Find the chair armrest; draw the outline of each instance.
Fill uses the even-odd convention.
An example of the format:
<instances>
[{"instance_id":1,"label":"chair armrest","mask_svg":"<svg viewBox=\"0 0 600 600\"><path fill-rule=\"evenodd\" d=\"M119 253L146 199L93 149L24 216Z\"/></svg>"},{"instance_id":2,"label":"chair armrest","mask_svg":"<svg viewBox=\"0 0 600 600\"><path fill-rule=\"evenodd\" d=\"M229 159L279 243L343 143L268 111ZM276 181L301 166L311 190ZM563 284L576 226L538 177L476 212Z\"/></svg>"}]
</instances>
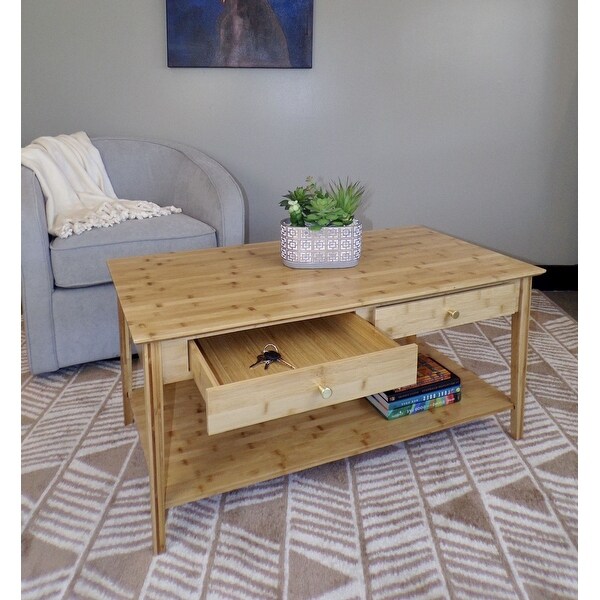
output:
<instances>
[{"instance_id":1,"label":"chair armrest","mask_svg":"<svg viewBox=\"0 0 600 600\"><path fill-rule=\"evenodd\" d=\"M21 265L22 303L28 342L27 346L31 371L37 373L53 371L58 368L52 308L52 294L54 287L54 280L51 265L44 196L35 174L29 168L21 166Z\"/></svg>"},{"instance_id":2,"label":"chair armrest","mask_svg":"<svg viewBox=\"0 0 600 600\"><path fill-rule=\"evenodd\" d=\"M243 244L245 240L245 207L243 194L240 187L230 173L219 163L197 149L179 145L180 149L197 169L195 174L186 169L182 169L178 176L178 181L176 186L179 191L176 198L187 199L186 204L181 206L183 212L212 226L217 232L217 242L219 246L226 246ZM208 178L209 185L205 185Z\"/></svg>"}]
</instances>

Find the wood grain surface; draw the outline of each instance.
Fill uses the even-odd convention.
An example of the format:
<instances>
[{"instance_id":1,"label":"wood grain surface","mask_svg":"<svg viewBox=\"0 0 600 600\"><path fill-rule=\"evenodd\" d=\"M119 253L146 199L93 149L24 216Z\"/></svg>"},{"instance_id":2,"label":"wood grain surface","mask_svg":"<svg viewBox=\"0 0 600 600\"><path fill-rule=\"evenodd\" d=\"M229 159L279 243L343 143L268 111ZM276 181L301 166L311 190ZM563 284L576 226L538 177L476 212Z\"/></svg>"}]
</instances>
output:
<instances>
[{"instance_id":1,"label":"wood grain surface","mask_svg":"<svg viewBox=\"0 0 600 600\"><path fill-rule=\"evenodd\" d=\"M110 260L108 264L133 341L137 344L180 338L206 335L347 312L353 309L445 294L457 290L464 290L541 274L544 270L526 263L421 226L368 231L363 234L363 252L358 266L348 269L303 270L286 268L281 262L279 241L194 251L161 254Z\"/></svg>"},{"instance_id":2,"label":"wood grain surface","mask_svg":"<svg viewBox=\"0 0 600 600\"><path fill-rule=\"evenodd\" d=\"M428 353L459 375L463 386L463 396L459 403L388 421L364 398L315 410L214 435L206 434L206 414L200 393L192 380L165 386L164 400L166 506L170 507L254 483L437 431L512 408L512 402L504 394L430 347L423 345L418 350ZM147 436L145 430L143 392L134 390L132 402L142 442L147 454Z\"/></svg>"},{"instance_id":3,"label":"wood grain surface","mask_svg":"<svg viewBox=\"0 0 600 600\"><path fill-rule=\"evenodd\" d=\"M195 381L205 401L208 433L212 434L336 404L385 390L412 384L416 382L417 345L401 347L363 319L352 313L237 332L195 340L190 343L190 358ZM248 367L267 343L274 343L294 365L294 369L274 363L267 370L261 365L253 369ZM329 394L322 395L322 388L328 388Z\"/></svg>"}]
</instances>

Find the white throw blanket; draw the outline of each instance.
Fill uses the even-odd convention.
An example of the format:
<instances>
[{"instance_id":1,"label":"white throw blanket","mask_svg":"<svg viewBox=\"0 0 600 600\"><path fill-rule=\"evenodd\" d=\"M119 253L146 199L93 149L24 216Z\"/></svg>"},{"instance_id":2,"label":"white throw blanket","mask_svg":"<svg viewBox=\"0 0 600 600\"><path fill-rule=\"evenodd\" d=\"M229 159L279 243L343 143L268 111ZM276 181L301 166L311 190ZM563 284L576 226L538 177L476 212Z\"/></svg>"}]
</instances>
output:
<instances>
[{"instance_id":1,"label":"white throw blanket","mask_svg":"<svg viewBox=\"0 0 600 600\"><path fill-rule=\"evenodd\" d=\"M69 135L39 137L21 151L21 163L35 172L46 198L46 212L49 234L63 238L68 237L74 233L78 234L95 227L108 227L125 220L146 218L181 212L181 209L170 206L162 207L152 202L133 200L117 199L99 152L84 131Z\"/></svg>"}]
</instances>

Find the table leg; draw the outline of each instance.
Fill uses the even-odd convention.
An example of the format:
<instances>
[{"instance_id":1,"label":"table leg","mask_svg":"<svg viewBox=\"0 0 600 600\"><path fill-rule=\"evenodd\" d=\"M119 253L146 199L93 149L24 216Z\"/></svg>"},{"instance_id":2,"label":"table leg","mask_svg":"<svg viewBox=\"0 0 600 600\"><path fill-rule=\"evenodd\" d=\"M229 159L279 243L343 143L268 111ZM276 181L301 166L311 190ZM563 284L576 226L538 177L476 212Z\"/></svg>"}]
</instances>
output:
<instances>
[{"instance_id":1,"label":"table leg","mask_svg":"<svg viewBox=\"0 0 600 600\"><path fill-rule=\"evenodd\" d=\"M147 457L150 485L150 496L153 532L153 549L155 554L165 551L166 539L165 531L166 519L165 496L165 486L164 427L164 397L161 352L161 346L159 342L152 342L144 346L143 357L145 380L144 395L147 443L148 453Z\"/></svg>"},{"instance_id":2,"label":"table leg","mask_svg":"<svg viewBox=\"0 0 600 600\"><path fill-rule=\"evenodd\" d=\"M511 412L511 436L518 441L523 435L525 392L525 383L527 360L529 326L531 293L531 278L521 278L518 307L518 311L512 315L511 346L511 398L514 406Z\"/></svg>"},{"instance_id":3,"label":"table leg","mask_svg":"<svg viewBox=\"0 0 600 600\"><path fill-rule=\"evenodd\" d=\"M120 303L117 299L118 307L119 330L120 336L120 358L122 381L123 402L124 422L125 426L131 424L134 420L133 412L131 407L132 383L132 357L130 332Z\"/></svg>"}]
</instances>

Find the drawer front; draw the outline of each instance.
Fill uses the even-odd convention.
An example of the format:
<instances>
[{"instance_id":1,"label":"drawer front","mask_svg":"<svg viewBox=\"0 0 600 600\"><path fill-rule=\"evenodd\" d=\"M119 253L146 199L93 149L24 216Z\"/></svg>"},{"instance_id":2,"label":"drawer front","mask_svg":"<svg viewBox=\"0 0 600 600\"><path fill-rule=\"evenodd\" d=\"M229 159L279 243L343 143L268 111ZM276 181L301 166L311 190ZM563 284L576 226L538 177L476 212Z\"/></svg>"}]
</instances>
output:
<instances>
[{"instance_id":1,"label":"drawer front","mask_svg":"<svg viewBox=\"0 0 600 600\"><path fill-rule=\"evenodd\" d=\"M509 315L517 311L519 288L518 282L505 284L416 301L382 307L374 309L373 324L391 338L400 338L495 317Z\"/></svg>"},{"instance_id":2,"label":"drawer front","mask_svg":"<svg viewBox=\"0 0 600 600\"><path fill-rule=\"evenodd\" d=\"M267 377L234 382L220 385L209 363L196 343L192 341L189 346L190 364L194 379L205 401L208 434L214 434L340 403L367 395L414 383L416 379L417 345L400 346L312 366L271 374Z\"/></svg>"}]
</instances>

